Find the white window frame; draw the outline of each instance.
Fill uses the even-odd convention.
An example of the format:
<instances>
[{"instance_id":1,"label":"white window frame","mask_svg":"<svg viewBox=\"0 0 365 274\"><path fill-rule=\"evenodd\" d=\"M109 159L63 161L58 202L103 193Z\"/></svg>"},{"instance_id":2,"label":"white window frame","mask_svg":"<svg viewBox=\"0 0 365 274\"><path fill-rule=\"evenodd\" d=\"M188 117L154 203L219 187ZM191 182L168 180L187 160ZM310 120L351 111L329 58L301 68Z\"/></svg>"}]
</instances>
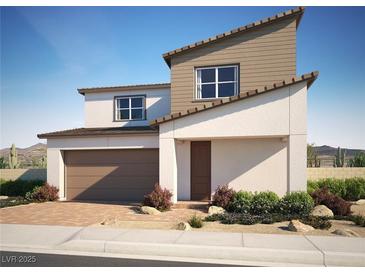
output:
<instances>
[{"instance_id":1,"label":"white window frame","mask_svg":"<svg viewBox=\"0 0 365 274\"><path fill-rule=\"evenodd\" d=\"M206 100L222 98L228 98L226 97L219 97L218 94L218 88L219 84L230 83L234 83L234 96L238 94L238 65L221 65L223 66L219 66L201 67L195 68L195 76L196 82L195 87L196 91L195 94L196 94L195 98L198 100ZM218 79L218 69L221 68L232 68L232 66L235 70L234 81L227 81L219 82ZM204 70L207 69L215 69L215 77L216 81L214 82L201 83L201 81L199 77L198 76L198 71ZM215 97L207 98L202 98L202 94L201 93L202 89L202 85L206 85L207 84L215 84Z\"/></svg>"},{"instance_id":2,"label":"white window frame","mask_svg":"<svg viewBox=\"0 0 365 274\"><path fill-rule=\"evenodd\" d=\"M145 120L146 118L146 107L145 109L146 101L146 96L144 95L137 95L135 96L116 96L114 100L114 110L115 108L114 119L116 121L136 121ZM132 110L136 110L134 109L138 109L142 110L142 118L138 119L132 119ZM134 98L141 98L142 100L142 107L132 107L131 103L132 99L136 99ZM123 110L129 110L129 119L123 119L119 118L118 120L119 112L119 111ZM118 108L118 100L123 100L128 99L128 107L126 108L121 108L123 107Z\"/></svg>"}]
</instances>

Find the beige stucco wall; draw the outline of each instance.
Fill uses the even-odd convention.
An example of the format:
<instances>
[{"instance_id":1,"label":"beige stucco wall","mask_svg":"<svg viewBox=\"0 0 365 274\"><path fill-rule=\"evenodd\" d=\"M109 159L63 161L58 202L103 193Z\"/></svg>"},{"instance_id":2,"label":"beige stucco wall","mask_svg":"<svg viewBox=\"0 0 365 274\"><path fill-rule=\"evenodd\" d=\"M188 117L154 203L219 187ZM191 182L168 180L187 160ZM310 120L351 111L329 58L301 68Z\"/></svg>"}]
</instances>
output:
<instances>
[{"instance_id":1,"label":"beige stucco wall","mask_svg":"<svg viewBox=\"0 0 365 274\"><path fill-rule=\"evenodd\" d=\"M176 142L198 140L212 140L212 191L223 182L229 183L237 189L244 187L252 191L272 190L281 195L288 191L306 190L306 149L307 127L307 89L306 82L302 82L270 92L232 103L161 124L160 129L160 184L177 193L178 198L182 197L187 198L190 194L190 179L179 175L179 165L185 166L185 170L190 171L186 164L189 153L178 152L183 147ZM248 151L251 159L256 163L254 167L249 169L254 164L244 157L246 149ZM224 157L228 150L233 155L231 159ZM220 165L225 166L226 169L221 170ZM173 170L170 163L175 162ZM267 152L263 151L262 147L266 147ZM270 158L266 153L273 154ZM246 145L251 141L251 146ZM174 146L169 148L163 146Z\"/></svg>"},{"instance_id":2,"label":"beige stucco wall","mask_svg":"<svg viewBox=\"0 0 365 274\"><path fill-rule=\"evenodd\" d=\"M27 169L0 169L0 179L7 180L26 180L24 181L31 180L42 180L46 181L47 179L47 172L45 168L31 168Z\"/></svg>"},{"instance_id":3,"label":"beige stucco wall","mask_svg":"<svg viewBox=\"0 0 365 274\"><path fill-rule=\"evenodd\" d=\"M97 149L121 149L154 148L159 148L159 139L157 134L147 134L145 135L128 135L124 137L89 137L67 138L53 138L47 140L47 177L49 183L59 188L60 192L60 199L65 199L65 190L64 165L63 152L67 150Z\"/></svg>"},{"instance_id":4,"label":"beige stucco wall","mask_svg":"<svg viewBox=\"0 0 365 274\"><path fill-rule=\"evenodd\" d=\"M170 89L153 89L149 90L127 91L94 93L85 93L85 127L105 127L134 126L147 126L149 121L163 116L170 113ZM119 122L114 122L114 96L128 96L130 95L146 95L146 120L139 121Z\"/></svg>"},{"instance_id":5,"label":"beige stucco wall","mask_svg":"<svg viewBox=\"0 0 365 274\"><path fill-rule=\"evenodd\" d=\"M307 174L308 180L315 180L327 178L336 178L341 179L357 177L365 178L365 168L334 168L325 168L319 167L321 168L307 168Z\"/></svg>"},{"instance_id":6,"label":"beige stucco wall","mask_svg":"<svg viewBox=\"0 0 365 274\"><path fill-rule=\"evenodd\" d=\"M222 106L206 111L172 121L174 125L174 138L216 138L262 136L283 136L289 134L289 88L287 87L273 92L271 92Z\"/></svg>"},{"instance_id":7,"label":"beige stucco wall","mask_svg":"<svg viewBox=\"0 0 365 274\"><path fill-rule=\"evenodd\" d=\"M213 193L218 185L222 185L227 184L235 190L256 191L263 191L270 190L275 192L280 195L284 195L288 191L287 170L287 142L279 138L271 138L267 139L253 139L247 140L243 139L227 140L213 140L211 144L212 162L212 182L211 189Z\"/></svg>"}]
</instances>

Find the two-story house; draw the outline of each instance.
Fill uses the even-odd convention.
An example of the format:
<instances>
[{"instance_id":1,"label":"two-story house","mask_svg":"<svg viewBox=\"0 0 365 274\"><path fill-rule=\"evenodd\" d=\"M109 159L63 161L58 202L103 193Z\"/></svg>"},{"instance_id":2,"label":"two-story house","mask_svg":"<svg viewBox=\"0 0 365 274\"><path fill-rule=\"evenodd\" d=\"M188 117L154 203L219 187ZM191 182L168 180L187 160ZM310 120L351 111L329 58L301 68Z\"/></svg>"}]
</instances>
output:
<instances>
[{"instance_id":1,"label":"two-story house","mask_svg":"<svg viewBox=\"0 0 365 274\"><path fill-rule=\"evenodd\" d=\"M282 195L290 191L306 190L307 90L317 77L318 71L296 77L296 33L304 12L304 8L297 8L166 53L163 57L171 71L171 83L78 89L79 93L85 98L85 127L76 129L40 134L39 138L47 138L47 174L48 182L60 188L60 198L70 200L101 200L140 201L157 183L173 192L173 201L184 200L209 200L217 186L226 184L237 190L256 191L270 190Z\"/></svg>"}]
</instances>

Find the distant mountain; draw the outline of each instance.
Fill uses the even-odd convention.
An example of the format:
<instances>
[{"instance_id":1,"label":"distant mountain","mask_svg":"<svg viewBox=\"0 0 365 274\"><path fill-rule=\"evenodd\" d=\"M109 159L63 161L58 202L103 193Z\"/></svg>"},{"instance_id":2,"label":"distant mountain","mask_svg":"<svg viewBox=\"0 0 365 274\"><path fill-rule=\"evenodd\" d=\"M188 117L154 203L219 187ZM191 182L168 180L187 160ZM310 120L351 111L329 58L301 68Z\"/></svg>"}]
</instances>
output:
<instances>
[{"instance_id":1,"label":"distant mountain","mask_svg":"<svg viewBox=\"0 0 365 274\"><path fill-rule=\"evenodd\" d=\"M39 143L26 148L17 148L18 160L19 164L20 162L20 167L29 167L33 166L33 163L37 163L44 155L46 158L46 154L47 148L46 144L40 143ZM10 148L5 148L0 150L0 157L4 158L6 162L8 162L10 150Z\"/></svg>"},{"instance_id":2,"label":"distant mountain","mask_svg":"<svg viewBox=\"0 0 365 274\"><path fill-rule=\"evenodd\" d=\"M314 149L318 156L335 156L337 152L337 148L325 145L321 146L315 146ZM354 149L342 148L341 149L346 151L346 156L351 158L354 157L356 153L363 152L365 153L365 150L358 149Z\"/></svg>"}]
</instances>

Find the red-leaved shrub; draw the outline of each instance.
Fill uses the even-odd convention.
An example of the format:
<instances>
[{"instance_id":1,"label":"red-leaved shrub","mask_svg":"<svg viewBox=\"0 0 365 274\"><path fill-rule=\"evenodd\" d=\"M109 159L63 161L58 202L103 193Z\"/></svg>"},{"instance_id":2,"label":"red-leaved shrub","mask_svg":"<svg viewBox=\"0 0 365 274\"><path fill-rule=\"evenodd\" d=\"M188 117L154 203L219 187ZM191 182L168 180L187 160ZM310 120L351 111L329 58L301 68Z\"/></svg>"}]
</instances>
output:
<instances>
[{"instance_id":1,"label":"red-leaved shrub","mask_svg":"<svg viewBox=\"0 0 365 274\"><path fill-rule=\"evenodd\" d=\"M213 205L221 207L226 209L231 202L234 196L235 192L235 191L227 186L228 185L224 185L222 186L218 186L213 196Z\"/></svg>"},{"instance_id":2,"label":"red-leaved shrub","mask_svg":"<svg viewBox=\"0 0 365 274\"><path fill-rule=\"evenodd\" d=\"M54 201L59 199L58 192L59 191L57 187L49 185L50 184L46 183L42 186L39 186L34 188L32 191L27 193L26 195L26 199L29 200L39 202Z\"/></svg>"},{"instance_id":3,"label":"red-leaved shrub","mask_svg":"<svg viewBox=\"0 0 365 274\"><path fill-rule=\"evenodd\" d=\"M335 195L330 192L329 191L327 187L323 187L323 188L317 190L312 193L311 195L316 205L324 205L331 209L335 215L347 216L351 213L350 206L351 208L351 204L340 197L339 197Z\"/></svg>"},{"instance_id":4,"label":"red-leaved shrub","mask_svg":"<svg viewBox=\"0 0 365 274\"><path fill-rule=\"evenodd\" d=\"M171 199L173 195L170 191L166 189L167 188L162 189L159 184L155 184L154 189L150 194L144 196L143 206L144 205L153 207L161 211L165 211L170 209L172 205L172 203Z\"/></svg>"}]
</instances>

